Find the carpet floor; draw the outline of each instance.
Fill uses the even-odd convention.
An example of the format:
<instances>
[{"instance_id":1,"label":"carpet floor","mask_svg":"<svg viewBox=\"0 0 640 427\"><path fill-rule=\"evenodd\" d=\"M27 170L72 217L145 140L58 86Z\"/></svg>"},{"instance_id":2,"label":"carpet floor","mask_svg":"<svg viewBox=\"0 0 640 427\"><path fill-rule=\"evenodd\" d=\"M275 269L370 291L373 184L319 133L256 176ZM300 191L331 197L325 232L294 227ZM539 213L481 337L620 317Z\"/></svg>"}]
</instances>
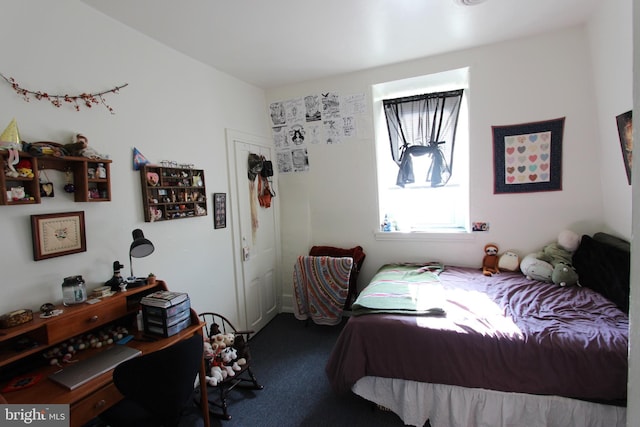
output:
<instances>
[{"instance_id":1,"label":"carpet floor","mask_svg":"<svg viewBox=\"0 0 640 427\"><path fill-rule=\"evenodd\" d=\"M336 326L323 326L298 320L291 314L279 314L250 341L253 372L264 389L258 391L239 389L231 390L228 401L231 420L211 419L211 427L354 427L404 426L402 420L392 412L378 409L375 405L353 394L342 396L336 395L331 389L324 370L327 359L344 323Z\"/></svg>"}]
</instances>

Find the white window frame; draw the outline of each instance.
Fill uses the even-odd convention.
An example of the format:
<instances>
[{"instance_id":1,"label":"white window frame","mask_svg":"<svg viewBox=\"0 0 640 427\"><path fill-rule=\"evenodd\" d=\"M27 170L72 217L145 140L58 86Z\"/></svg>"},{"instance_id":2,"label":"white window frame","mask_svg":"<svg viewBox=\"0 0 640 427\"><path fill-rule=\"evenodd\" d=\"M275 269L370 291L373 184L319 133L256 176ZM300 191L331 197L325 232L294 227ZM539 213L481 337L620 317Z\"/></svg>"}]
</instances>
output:
<instances>
[{"instance_id":1,"label":"white window frame","mask_svg":"<svg viewBox=\"0 0 640 427\"><path fill-rule=\"evenodd\" d=\"M372 96L374 112L374 116L376 155L376 189L379 223L374 225L374 233L376 240L460 240L464 241L474 239L470 229L469 208L469 113L468 105L469 67L457 69L406 79L377 84L372 86ZM455 209L456 218L453 224L430 227L418 230L406 230L383 232L380 227L385 214L381 205L381 186L385 185L389 188L388 178L382 171L381 161L391 161L389 141L387 127L382 104L383 99L395 98L435 92L441 92L456 89L466 89L463 97L457 130L452 178L448 185L461 186L462 196L458 201L459 205ZM388 191L412 191L399 188ZM441 190L444 188L434 188L433 190Z\"/></svg>"}]
</instances>

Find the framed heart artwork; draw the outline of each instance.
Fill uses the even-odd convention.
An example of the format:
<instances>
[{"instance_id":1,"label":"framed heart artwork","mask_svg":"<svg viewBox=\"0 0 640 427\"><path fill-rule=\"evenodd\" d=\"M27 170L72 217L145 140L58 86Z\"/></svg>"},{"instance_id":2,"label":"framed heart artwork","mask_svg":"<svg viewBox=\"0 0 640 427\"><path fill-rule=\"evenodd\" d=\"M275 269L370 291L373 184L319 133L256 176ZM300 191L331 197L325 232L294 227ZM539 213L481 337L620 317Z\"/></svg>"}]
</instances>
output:
<instances>
[{"instance_id":1,"label":"framed heart artwork","mask_svg":"<svg viewBox=\"0 0 640 427\"><path fill-rule=\"evenodd\" d=\"M492 126L494 158L494 194L507 193L520 193L546 191L558 191L562 189L562 143L565 117L552 120L504 126Z\"/></svg>"}]
</instances>

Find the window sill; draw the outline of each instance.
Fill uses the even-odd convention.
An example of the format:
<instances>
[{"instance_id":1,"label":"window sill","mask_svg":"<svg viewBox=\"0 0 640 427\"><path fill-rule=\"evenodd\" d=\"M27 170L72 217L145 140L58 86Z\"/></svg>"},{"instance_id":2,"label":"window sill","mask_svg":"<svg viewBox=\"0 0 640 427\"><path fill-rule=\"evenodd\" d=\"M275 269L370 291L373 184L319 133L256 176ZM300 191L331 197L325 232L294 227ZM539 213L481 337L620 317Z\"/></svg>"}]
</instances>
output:
<instances>
[{"instance_id":1,"label":"window sill","mask_svg":"<svg viewBox=\"0 0 640 427\"><path fill-rule=\"evenodd\" d=\"M457 241L466 242L475 240L475 236L474 233L464 231L454 232L456 231L440 232L385 232L375 231L374 236L375 240L380 241L449 241L453 242Z\"/></svg>"}]
</instances>

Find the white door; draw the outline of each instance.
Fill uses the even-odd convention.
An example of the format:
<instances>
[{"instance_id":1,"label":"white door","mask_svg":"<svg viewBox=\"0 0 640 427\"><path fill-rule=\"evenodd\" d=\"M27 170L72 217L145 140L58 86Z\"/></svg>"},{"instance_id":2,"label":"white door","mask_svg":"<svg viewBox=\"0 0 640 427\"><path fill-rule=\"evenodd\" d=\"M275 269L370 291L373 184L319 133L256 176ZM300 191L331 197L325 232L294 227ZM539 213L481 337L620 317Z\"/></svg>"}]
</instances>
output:
<instances>
[{"instance_id":1,"label":"white door","mask_svg":"<svg viewBox=\"0 0 640 427\"><path fill-rule=\"evenodd\" d=\"M270 179L272 188L276 193L269 208L260 207L257 199L258 177L252 183L248 176L248 159L250 153L261 155L272 161L273 147L268 139L232 130L227 130L227 153L230 177L231 194L229 203L234 245L234 259L240 329L251 329L257 332L269 322L278 312L280 296L280 286L278 262L280 258L278 200L274 176Z\"/></svg>"}]
</instances>

